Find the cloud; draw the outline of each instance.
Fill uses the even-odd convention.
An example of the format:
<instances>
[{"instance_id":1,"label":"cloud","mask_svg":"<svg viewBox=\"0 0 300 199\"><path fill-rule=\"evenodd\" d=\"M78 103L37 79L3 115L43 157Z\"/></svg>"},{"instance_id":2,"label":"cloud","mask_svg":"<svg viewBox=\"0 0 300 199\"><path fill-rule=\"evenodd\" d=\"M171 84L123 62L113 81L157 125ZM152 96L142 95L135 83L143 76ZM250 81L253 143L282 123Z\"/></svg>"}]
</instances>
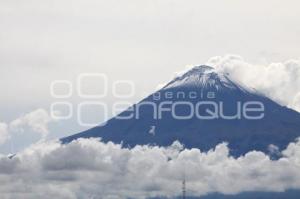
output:
<instances>
[{"instance_id":1,"label":"cloud","mask_svg":"<svg viewBox=\"0 0 300 199\"><path fill-rule=\"evenodd\" d=\"M297 93L293 100L292 105L291 103L291 107L292 107L297 110L300 111L300 92L298 93Z\"/></svg>"},{"instance_id":2,"label":"cloud","mask_svg":"<svg viewBox=\"0 0 300 199\"><path fill-rule=\"evenodd\" d=\"M8 127L6 123L0 123L0 144L2 144L6 142L10 137L8 131Z\"/></svg>"},{"instance_id":3,"label":"cloud","mask_svg":"<svg viewBox=\"0 0 300 199\"><path fill-rule=\"evenodd\" d=\"M26 127L28 127L35 132L41 135L42 139L45 139L49 132L48 127L49 122L53 121L51 117L46 110L42 109L37 109L18 118L12 121L9 125L9 126L12 131L23 132Z\"/></svg>"},{"instance_id":4,"label":"cloud","mask_svg":"<svg viewBox=\"0 0 300 199\"><path fill-rule=\"evenodd\" d=\"M282 104L290 107L300 112L300 60L289 60L285 62L281 63L272 63L268 65L252 64L248 63L241 57L237 55L228 55L222 56L214 57L208 60L206 64L214 67L218 70L224 72L229 73L232 78L263 93L274 100Z\"/></svg>"},{"instance_id":5,"label":"cloud","mask_svg":"<svg viewBox=\"0 0 300 199\"><path fill-rule=\"evenodd\" d=\"M27 130L27 128L40 135L41 136L41 140L45 140L47 136L49 133L48 127L49 123L54 121L46 110L40 108L30 112L14 120L9 123L1 123L0 121L0 145L3 144L9 139L13 138L14 134L12 133L17 132L23 132Z\"/></svg>"},{"instance_id":6,"label":"cloud","mask_svg":"<svg viewBox=\"0 0 300 199\"><path fill-rule=\"evenodd\" d=\"M184 176L186 176L188 196L200 196L215 192L227 194L234 194L246 191L272 191L277 192L300 187L300 163L299 159L300 153L300 141L291 144L282 152L283 156L280 160L271 160L266 154L256 151L252 151L243 156L236 158L230 156L227 144L221 143L208 152L202 152L198 149L184 149L180 143L176 142L169 147L137 146L131 149L124 148L120 145L111 143L106 144L96 139L80 139L66 145L62 145L57 142L38 143L17 154L14 158L10 159L4 156L0 157L0 181L3 182L0 188L0 198L7 198L79 198L102 198L106 199L143 198L158 196L172 197L181 195L181 184Z\"/></svg>"}]
</instances>

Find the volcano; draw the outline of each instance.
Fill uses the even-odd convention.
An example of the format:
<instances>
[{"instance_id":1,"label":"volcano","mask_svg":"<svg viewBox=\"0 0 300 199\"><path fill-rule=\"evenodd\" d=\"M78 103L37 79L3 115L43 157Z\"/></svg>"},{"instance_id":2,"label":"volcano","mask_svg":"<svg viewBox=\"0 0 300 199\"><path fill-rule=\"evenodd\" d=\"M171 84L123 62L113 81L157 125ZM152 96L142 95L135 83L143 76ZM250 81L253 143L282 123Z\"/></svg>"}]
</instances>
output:
<instances>
[{"instance_id":1,"label":"volcano","mask_svg":"<svg viewBox=\"0 0 300 199\"><path fill-rule=\"evenodd\" d=\"M219 71L209 66L201 65L194 68L182 75L175 78L161 89L126 110L115 117L107 121L105 125L101 125L80 133L60 139L63 143L67 143L79 138L84 138L99 137L105 142L111 141L115 143L122 143L124 147L133 147L137 145L147 145L169 146L175 141L179 141L187 148L198 148L203 151L207 151L213 148L218 144L222 142L227 142L230 149L230 153L235 156L241 155L253 150L262 151L268 153L284 149L291 142L300 136L300 113L279 104L260 93L254 89L247 87L238 82L231 79L230 75Z\"/></svg>"}]
</instances>

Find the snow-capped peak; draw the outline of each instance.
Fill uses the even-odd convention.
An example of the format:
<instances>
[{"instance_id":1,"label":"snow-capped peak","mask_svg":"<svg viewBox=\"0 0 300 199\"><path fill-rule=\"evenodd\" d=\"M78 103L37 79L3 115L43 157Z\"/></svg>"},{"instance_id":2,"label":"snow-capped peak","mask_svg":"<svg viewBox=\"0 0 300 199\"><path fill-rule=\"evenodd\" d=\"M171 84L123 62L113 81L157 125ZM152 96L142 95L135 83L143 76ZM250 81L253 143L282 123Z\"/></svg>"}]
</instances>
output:
<instances>
[{"instance_id":1,"label":"snow-capped peak","mask_svg":"<svg viewBox=\"0 0 300 199\"><path fill-rule=\"evenodd\" d=\"M249 89L243 86L242 87L240 83L237 83L231 80L230 79L228 74L222 72L218 72L215 68L205 65L199 65L201 66L196 66L182 75L176 78L166 85L163 89L178 88L184 88L188 87L191 88L195 87L200 88L215 88L216 90L231 89L229 90L235 89L240 90L244 92L249 92Z\"/></svg>"}]
</instances>

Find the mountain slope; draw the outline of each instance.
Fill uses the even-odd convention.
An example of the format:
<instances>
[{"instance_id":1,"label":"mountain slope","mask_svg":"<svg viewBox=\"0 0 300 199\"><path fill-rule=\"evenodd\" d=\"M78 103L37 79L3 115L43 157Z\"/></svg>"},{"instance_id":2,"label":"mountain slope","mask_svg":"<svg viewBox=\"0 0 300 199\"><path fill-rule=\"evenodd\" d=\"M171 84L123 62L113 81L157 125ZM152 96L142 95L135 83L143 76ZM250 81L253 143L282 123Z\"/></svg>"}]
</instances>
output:
<instances>
[{"instance_id":1,"label":"mountain slope","mask_svg":"<svg viewBox=\"0 0 300 199\"><path fill-rule=\"evenodd\" d=\"M191 148L195 147L205 151L209 150L221 142L228 142L232 155L240 155L252 150L257 150L268 152L271 144L277 146L279 150L285 148L287 144L300 136L300 113L282 106L253 90L239 84L231 80L228 74L219 73L209 66L197 66L183 75L176 78L169 83L163 88L117 116L109 120L105 126L99 126L88 130L62 139L63 144L78 138L101 137L104 142L111 141L132 147L139 144L153 144L163 146L171 145L176 139L184 144L186 148ZM120 119L120 117L132 116L131 115L135 117L128 119ZM262 116L260 119L250 119L244 115L258 118ZM247 111L246 108L250 109L253 111ZM177 116L186 118L178 118Z\"/></svg>"}]
</instances>

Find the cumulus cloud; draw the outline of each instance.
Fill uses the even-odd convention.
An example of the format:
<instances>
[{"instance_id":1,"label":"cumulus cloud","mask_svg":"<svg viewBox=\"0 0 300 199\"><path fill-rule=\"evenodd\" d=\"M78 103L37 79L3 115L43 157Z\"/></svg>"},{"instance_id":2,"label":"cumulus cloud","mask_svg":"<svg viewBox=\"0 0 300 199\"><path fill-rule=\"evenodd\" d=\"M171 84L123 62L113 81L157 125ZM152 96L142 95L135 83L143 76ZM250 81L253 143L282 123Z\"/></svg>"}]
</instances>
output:
<instances>
[{"instance_id":1,"label":"cumulus cloud","mask_svg":"<svg viewBox=\"0 0 300 199\"><path fill-rule=\"evenodd\" d=\"M292 103L291 106L292 107L300 112L300 91L294 98Z\"/></svg>"},{"instance_id":2,"label":"cumulus cloud","mask_svg":"<svg viewBox=\"0 0 300 199\"><path fill-rule=\"evenodd\" d=\"M49 122L53 121L52 120L51 116L49 114L46 110L42 109L37 109L18 118L12 121L9 125L9 126L12 131L23 132L26 127L28 127L33 131L41 135L42 139L45 139L49 132L48 127Z\"/></svg>"},{"instance_id":3,"label":"cumulus cloud","mask_svg":"<svg viewBox=\"0 0 300 199\"><path fill-rule=\"evenodd\" d=\"M268 65L252 64L248 63L241 57L237 55L228 55L224 56L220 56L214 57L208 60L206 64L214 67L218 70L224 72L229 73L232 78L263 93L274 100L284 105L286 105L296 110L300 111L300 60L289 60L285 62L281 63L272 63Z\"/></svg>"},{"instance_id":4,"label":"cumulus cloud","mask_svg":"<svg viewBox=\"0 0 300 199\"><path fill-rule=\"evenodd\" d=\"M8 139L13 139L15 131L16 132L23 132L29 129L35 133L39 134L41 138L41 140L45 140L47 136L49 133L48 127L49 123L54 121L46 110L42 109L37 109L35 110L30 112L8 123L1 123L0 121L0 144L4 144Z\"/></svg>"},{"instance_id":5,"label":"cumulus cloud","mask_svg":"<svg viewBox=\"0 0 300 199\"><path fill-rule=\"evenodd\" d=\"M9 135L8 131L8 127L6 123L0 123L0 144L2 144L8 140L10 136Z\"/></svg>"},{"instance_id":6,"label":"cumulus cloud","mask_svg":"<svg viewBox=\"0 0 300 199\"><path fill-rule=\"evenodd\" d=\"M118 144L104 143L96 139L80 139L66 145L62 145L58 142L38 143L24 150L11 159L4 156L0 157L0 180L1 184L0 191L1 198L81 198L96 198L113 199L158 197L164 196L171 197L180 195L183 176L186 178L188 195L195 196L200 196L215 192L227 194L233 194L248 191L281 191L300 188L300 159L300 141L290 144L282 153L283 157L278 160L271 160L266 154L256 151L252 151L243 156L236 158L230 156L227 144L221 143L208 152L202 152L198 149L184 149L180 143L176 142L169 147L145 146L137 146L131 149L127 149Z\"/></svg>"}]
</instances>

